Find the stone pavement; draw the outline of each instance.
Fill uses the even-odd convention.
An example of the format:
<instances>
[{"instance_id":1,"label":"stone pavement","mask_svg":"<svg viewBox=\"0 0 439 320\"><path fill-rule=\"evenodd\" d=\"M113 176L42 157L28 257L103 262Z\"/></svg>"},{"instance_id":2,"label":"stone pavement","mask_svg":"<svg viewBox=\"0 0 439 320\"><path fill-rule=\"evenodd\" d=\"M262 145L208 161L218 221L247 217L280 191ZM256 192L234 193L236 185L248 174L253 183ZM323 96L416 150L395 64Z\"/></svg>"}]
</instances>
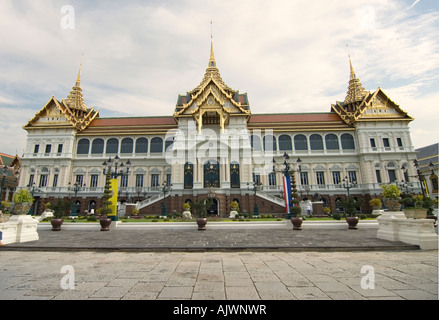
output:
<instances>
[{"instance_id":1,"label":"stone pavement","mask_svg":"<svg viewBox=\"0 0 439 320\"><path fill-rule=\"evenodd\" d=\"M0 248L0 300L10 300L209 300L213 301L232 300L271 300L343 300L395 299L406 300L438 300L438 251L425 251L413 246L376 239L376 228L370 227L356 230L340 229L306 229L295 232L287 226L266 228L227 228L198 231L194 229L127 229L119 228L106 233L92 228L65 228L59 232L54 232L47 228L39 230L40 241L10 245Z\"/></svg>"}]
</instances>

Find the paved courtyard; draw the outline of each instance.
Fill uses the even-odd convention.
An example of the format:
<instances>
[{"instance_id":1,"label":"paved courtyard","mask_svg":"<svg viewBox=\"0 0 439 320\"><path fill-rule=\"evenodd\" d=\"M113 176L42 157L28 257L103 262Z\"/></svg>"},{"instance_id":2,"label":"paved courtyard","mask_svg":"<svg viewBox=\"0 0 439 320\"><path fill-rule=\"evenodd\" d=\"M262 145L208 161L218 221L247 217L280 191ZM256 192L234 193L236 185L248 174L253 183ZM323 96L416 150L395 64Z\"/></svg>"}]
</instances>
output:
<instances>
[{"instance_id":1,"label":"paved courtyard","mask_svg":"<svg viewBox=\"0 0 439 320\"><path fill-rule=\"evenodd\" d=\"M109 232L101 232L92 228L65 228L60 232L54 232L47 228L40 228L38 241L9 245L0 249L0 299L6 300L25 299L83 300L290 300L326 299L375 300L381 299L438 300L438 254L436 250L424 251L414 246L376 239L377 228L360 226L358 230L338 229L305 229L297 232L288 227L283 227L253 229L245 228L207 230L202 232L191 229L116 229Z\"/></svg>"},{"instance_id":2,"label":"paved courtyard","mask_svg":"<svg viewBox=\"0 0 439 320\"><path fill-rule=\"evenodd\" d=\"M121 300L265 300L348 299L352 300L379 299L438 300L438 257L436 251L410 251L325 252L194 252L106 252L84 251L74 252L0 251L0 299L7 300L17 299L100 300L104 299Z\"/></svg>"}]
</instances>

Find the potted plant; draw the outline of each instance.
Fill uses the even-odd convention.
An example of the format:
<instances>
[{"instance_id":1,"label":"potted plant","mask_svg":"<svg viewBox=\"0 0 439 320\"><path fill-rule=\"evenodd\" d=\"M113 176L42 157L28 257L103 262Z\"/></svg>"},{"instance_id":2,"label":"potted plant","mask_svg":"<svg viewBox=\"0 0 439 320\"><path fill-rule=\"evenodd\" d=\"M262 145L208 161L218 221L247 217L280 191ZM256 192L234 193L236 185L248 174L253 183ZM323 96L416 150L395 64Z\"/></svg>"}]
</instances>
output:
<instances>
[{"instance_id":1,"label":"potted plant","mask_svg":"<svg viewBox=\"0 0 439 320\"><path fill-rule=\"evenodd\" d=\"M303 222L303 218L300 215L302 211L302 210L299 204L298 196L296 186L294 173L292 176L292 190L291 199L292 206L290 209L291 217L290 219L293 225L293 230L301 230L301 226Z\"/></svg>"},{"instance_id":2,"label":"potted plant","mask_svg":"<svg viewBox=\"0 0 439 320\"><path fill-rule=\"evenodd\" d=\"M399 202L400 198L401 192L396 185L391 184L387 184L381 186L383 190L382 195L383 196L385 205L388 207L389 211L400 211L401 207L401 203Z\"/></svg>"},{"instance_id":3,"label":"potted plant","mask_svg":"<svg viewBox=\"0 0 439 320\"><path fill-rule=\"evenodd\" d=\"M28 213L33 203L34 199L28 189L20 189L14 194L13 199L14 205L12 214L16 215L24 215Z\"/></svg>"},{"instance_id":4,"label":"potted plant","mask_svg":"<svg viewBox=\"0 0 439 320\"><path fill-rule=\"evenodd\" d=\"M238 214L239 216L239 205L236 201L232 201L231 206L230 216L228 217L233 218L235 218Z\"/></svg>"},{"instance_id":5,"label":"potted plant","mask_svg":"<svg viewBox=\"0 0 439 320\"><path fill-rule=\"evenodd\" d=\"M382 203L380 199L378 198L372 198L369 202L370 206L374 209L372 210L380 210L382 205Z\"/></svg>"},{"instance_id":6,"label":"potted plant","mask_svg":"<svg viewBox=\"0 0 439 320\"><path fill-rule=\"evenodd\" d=\"M323 207L323 211L325 215L329 216L331 212L331 209L328 207Z\"/></svg>"},{"instance_id":7,"label":"potted plant","mask_svg":"<svg viewBox=\"0 0 439 320\"><path fill-rule=\"evenodd\" d=\"M290 219L293 225L293 230L302 230L301 226L303 222L303 218L301 216L302 209L301 207L296 205L290 208L290 212L292 215L291 219Z\"/></svg>"},{"instance_id":8,"label":"potted plant","mask_svg":"<svg viewBox=\"0 0 439 320\"><path fill-rule=\"evenodd\" d=\"M71 203L66 201L65 202L62 198L58 200L58 201L54 207L54 210L53 217L50 221L52 226L52 231L60 231L62 225L64 221L63 218L65 214L66 210L67 210L71 207Z\"/></svg>"},{"instance_id":9,"label":"potted plant","mask_svg":"<svg viewBox=\"0 0 439 320\"><path fill-rule=\"evenodd\" d=\"M109 169L106 175L106 178L104 190L104 195L102 196L101 207L102 208L97 209L97 211L100 216L99 222L100 222L101 227L100 231L109 231L109 230L112 220L106 216L108 216L108 214L112 213L112 209L110 207L113 203L109 200L112 196L111 186L110 179L110 174Z\"/></svg>"},{"instance_id":10,"label":"potted plant","mask_svg":"<svg viewBox=\"0 0 439 320\"><path fill-rule=\"evenodd\" d=\"M197 203L192 203L192 209L193 207L196 211L196 217L197 215L196 221L198 226L198 230L202 231L206 230L207 218L207 209L212 205L213 201L213 199L209 198L205 198L207 199L202 200Z\"/></svg>"},{"instance_id":11,"label":"potted plant","mask_svg":"<svg viewBox=\"0 0 439 320\"><path fill-rule=\"evenodd\" d=\"M189 210L191 210L191 206L190 202L187 202L183 204L183 217L186 219L192 219L191 211Z\"/></svg>"},{"instance_id":12,"label":"potted plant","mask_svg":"<svg viewBox=\"0 0 439 320\"><path fill-rule=\"evenodd\" d=\"M361 204L361 200L357 202L354 198L350 197L345 201L341 200L340 203L343 207L345 209L345 213L346 215L345 219L348 224L348 228L351 229L357 229L357 224L358 226L359 219L357 215L357 207L362 205Z\"/></svg>"},{"instance_id":13,"label":"potted plant","mask_svg":"<svg viewBox=\"0 0 439 320\"><path fill-rule=\"evenodd\" d=\"M412 218L415 219L425 219L427 216L428 208L424 208L424 197L421 195L407 195L401 199L401 201L404 206L403 210L404 214L408 219Z\"/></svg>"}]
</instances>

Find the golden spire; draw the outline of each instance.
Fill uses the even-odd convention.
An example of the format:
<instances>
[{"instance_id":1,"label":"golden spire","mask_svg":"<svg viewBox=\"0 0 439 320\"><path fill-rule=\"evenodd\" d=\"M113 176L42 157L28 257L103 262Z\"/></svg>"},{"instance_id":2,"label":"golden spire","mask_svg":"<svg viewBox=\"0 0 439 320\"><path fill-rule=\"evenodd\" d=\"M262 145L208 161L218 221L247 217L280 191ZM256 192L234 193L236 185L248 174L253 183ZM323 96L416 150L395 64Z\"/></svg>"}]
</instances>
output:
<instances>
[{"instance_id":1,"label":"golden spire","mask_svg":"<svg viewBox=\"0 0 439 320\"><path fill-rule=\"evenodd\" d=\"M211 48L210 57L209 61L208 68L216 68L216 63L214 55L213 44L213 37L212 24L212 20L211 22Z\"/></svg>"},{"instance_id":2,"label":"golden spire","mask_svg":"<svg viewBox=\"0 0 439 320\"><path fill-rule=\"evenodd\" d=\"M65 102L68 106L70 109L74 109L78 110L87 111L87 107L85 104L80 83L81 69L82 65L80 65L80 66L77 79L75 84L72 88L72 90L66 99Z\"/></svg>"},{"instance_id":3,"label":"golden spire","mask_svg":"<svg viewBox=\"0 0 439 320\"><path fill-rule=\"evenodd\" d=\"M345 105L350 104L356 102L361 102L367 94L359 79L356 76L352 63L351 59L349 54L350 72L350 77L348 90L344 103Z\"/></svg>"}]
</instances>

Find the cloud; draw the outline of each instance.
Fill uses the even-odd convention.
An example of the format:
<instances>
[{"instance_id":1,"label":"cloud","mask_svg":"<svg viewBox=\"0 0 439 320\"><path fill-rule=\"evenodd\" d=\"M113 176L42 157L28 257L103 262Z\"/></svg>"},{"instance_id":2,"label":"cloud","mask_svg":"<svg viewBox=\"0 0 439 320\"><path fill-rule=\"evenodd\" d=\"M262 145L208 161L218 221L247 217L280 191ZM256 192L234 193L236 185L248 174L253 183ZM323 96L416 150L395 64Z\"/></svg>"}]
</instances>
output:
<instances>
[{"instance_id":1,"label":"cloud","mask_svg":"<svg viewBox=\"0 0 439 320\"><path fill-rule=\"evenodd\" d=\"M101 117L120 115L135 116L172 115L178 95L191 90L202 80L209 57L210 45L210 21L213 21L213 36L215 55L223 80L233 89L248 93L253 113L282 112L327 112L336 100L343 100L346 94L349 77L348 50L351 56L356 73L367 90L373 91L379 86L417 119L411 125L421 127L431 119L423 113L434 112L434 101L429 99L422 112L417 108L419 99L435 98L432 94L439 85L439 15L438 10L407 10L407 5L395 0L331 1L331 6L322 0L306 1L264 0L221 1L217 0L153 1L106 2L98 1L70 1L75 10L75 30L63 30L60 25L62 4L55 0L48 0L43 2L3 0L0 4L0 21L2 50L0 54L0 93L0 106L4 108L12 104L26 110L27 118L16 130L22 134L21 126L54 95L60 100L66 97L74 84L80 63L82 63L82 86L87 106L99 108ZM413 141L422 142L413 129Z\"/></svg>"}]
</instances>

